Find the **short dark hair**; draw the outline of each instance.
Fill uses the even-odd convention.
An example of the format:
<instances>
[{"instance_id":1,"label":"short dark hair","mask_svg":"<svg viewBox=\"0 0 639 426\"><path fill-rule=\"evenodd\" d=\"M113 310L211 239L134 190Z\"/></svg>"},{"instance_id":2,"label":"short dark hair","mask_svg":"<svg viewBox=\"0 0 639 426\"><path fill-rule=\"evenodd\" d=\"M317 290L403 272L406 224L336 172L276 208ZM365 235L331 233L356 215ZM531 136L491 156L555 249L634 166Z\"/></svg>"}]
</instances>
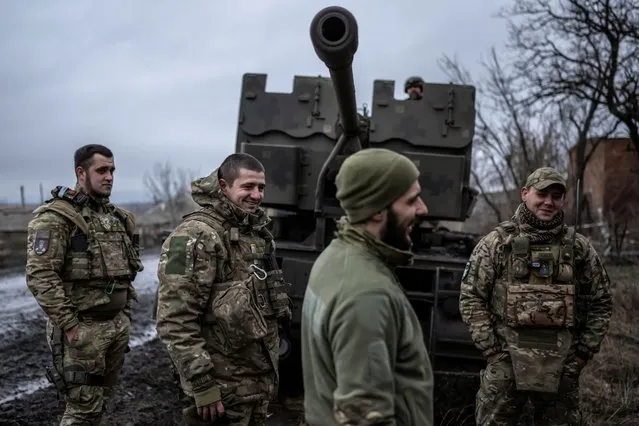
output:
<instances>
[{"instance_id":1,"label":"short dark hair","mask_svg":"<svg viewBox=\"0 0 639 426\"><path fill-rule=\"evenodd\" d=\"M230 155L223 161L218 170L218 179L224 179L231 187L239 175L239 171L241 168L256 172L265 172L263 164L257 159L250 154L242 153L235 153Z\"/></svg>"},{"instance_id":2,"label":"short dark hair","mask_svg":"<svg viewBox=\"0 0 639 426\"><path fill-rule=\"evenodd\" d=\"M108 158L112 158L113 154L111 150L105 146L98 144L88 144L79 148L75 151L74 158L74 168L81 167L86 170L91 166L92 162L92 158L94 154L99 154L104 156Z\"/></svg>"}]
</instances>

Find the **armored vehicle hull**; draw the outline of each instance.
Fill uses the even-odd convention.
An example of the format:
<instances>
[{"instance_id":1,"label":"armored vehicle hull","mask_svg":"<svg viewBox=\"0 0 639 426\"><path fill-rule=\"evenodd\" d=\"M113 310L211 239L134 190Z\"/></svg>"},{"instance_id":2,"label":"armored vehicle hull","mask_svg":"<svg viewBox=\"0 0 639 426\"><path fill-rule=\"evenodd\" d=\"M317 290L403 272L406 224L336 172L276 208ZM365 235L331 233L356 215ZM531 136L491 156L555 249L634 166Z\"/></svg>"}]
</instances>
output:
<instances>
[{"instance_id":1,"label":"armored vehicle hull","mask_svg":"<svg viewBox=\"0 0 639 426\"><path fill-rule=\"evenodd\" d=\"M416 260L412 266L397 269L397 274L422 322L425 338L437 374L476 374L482 366L482 360L461 320L458 308L459 284L468 258L477 240L477 236L441 229L437 221L462 222L470 215L477 192L469 186L472 146L475 118L475 87L466 85L427 83L421 100L397 100L394 96L395 81L374 80L371 114L357 111L352 65L358 45L358 26L353 14L341 7L328 7L317 13L310 26L310 37L316 53L328 68L330 76L294 76L292 93L265 92L267 75L248 73L243 76L235 151L249 153L262 161L266 169L267 186L263 202L272 217L278 260L291 287L290 294L294 303L294 314L291 332L284 349L284 360L299 361L298 341L301 308L308 277L314 261L334 236L337 220L343 213L335 196L335 177L344 159L358 150L373 147L384 147L401 153L412 159L421 171L422 196L429 208L429 221L412 230Z\"/></svg>"}]
</instances>

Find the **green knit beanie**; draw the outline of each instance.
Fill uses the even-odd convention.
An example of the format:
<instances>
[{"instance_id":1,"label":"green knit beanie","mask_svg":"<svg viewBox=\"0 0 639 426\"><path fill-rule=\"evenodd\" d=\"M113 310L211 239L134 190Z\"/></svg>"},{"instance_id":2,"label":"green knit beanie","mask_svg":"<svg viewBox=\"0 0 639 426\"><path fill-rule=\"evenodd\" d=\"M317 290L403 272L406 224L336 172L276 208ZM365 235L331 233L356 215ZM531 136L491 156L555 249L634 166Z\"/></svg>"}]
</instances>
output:
<instances>
[{"instance_id":1,"label":"green knit beanie","mask_svg":"<svg viewBox=\"0 0 639 426\"><path fill-rule=\"evenodd\" d=\"M409 190L419 176L419 171L413 162L406 157L390 150L378 148L367 148L359 151L349 156L343 163L336 177L337 197L341 206L345 211L351 223L359 223L369 218L387 207Z\"/></svg>"}]
</instances>

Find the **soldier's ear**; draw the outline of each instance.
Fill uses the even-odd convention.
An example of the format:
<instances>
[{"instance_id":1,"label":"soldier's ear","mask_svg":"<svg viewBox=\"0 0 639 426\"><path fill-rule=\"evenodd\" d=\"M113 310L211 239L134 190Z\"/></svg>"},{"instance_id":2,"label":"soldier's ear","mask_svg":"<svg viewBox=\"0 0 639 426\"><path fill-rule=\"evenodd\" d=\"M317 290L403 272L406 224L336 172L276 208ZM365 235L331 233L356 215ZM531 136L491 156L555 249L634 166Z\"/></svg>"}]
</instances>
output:
<instances>
[{"instance_id":1,"label":"soldier's ear","mask_svg":"<svg viewBox=\"0 0 639 426\"><path fill-rule=\"evenodd\" d=\"M85 174L85 170L81 166L77 166L75 170L76 179L79 181L80 181L84 178Z\"/></svg>"},{"instance_id":2,"label":"soldier's ear","mask_svg":"<svg viewBox=\"0 0 639 426\"><path fill-rule=\"evenodd\" d=\"M382 223L387 217L388 211L387 213L387 209L385 209L375 214L369 219L372 220L374 222Z\"/></svg>"}]
</instances>

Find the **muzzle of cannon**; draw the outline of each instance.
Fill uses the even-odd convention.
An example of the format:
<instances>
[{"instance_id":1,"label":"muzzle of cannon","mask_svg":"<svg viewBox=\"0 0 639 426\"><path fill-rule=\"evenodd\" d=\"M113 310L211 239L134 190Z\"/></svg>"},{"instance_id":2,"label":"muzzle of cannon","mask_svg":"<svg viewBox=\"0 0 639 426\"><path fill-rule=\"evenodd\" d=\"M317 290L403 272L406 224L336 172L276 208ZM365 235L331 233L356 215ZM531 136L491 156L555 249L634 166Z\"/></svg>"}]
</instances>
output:
<instances>
[{"instance_id":1,"label":"muzzle of cannon","mask_svg":"<svg viewBox=\"0 0 639 426\"><path fill-rule=\"evenodd\" d=\"M330 6L319 11L314 17L310 26L310 37L315 51L317 55L329 69L339 107L342 126L345 134L350 137L356 135L358 131L358 120L355 90L352 68L352 62L358 47L358 29L357 22L353 14L345 8L337 6Z\"/></svg>"}]
</instances>

